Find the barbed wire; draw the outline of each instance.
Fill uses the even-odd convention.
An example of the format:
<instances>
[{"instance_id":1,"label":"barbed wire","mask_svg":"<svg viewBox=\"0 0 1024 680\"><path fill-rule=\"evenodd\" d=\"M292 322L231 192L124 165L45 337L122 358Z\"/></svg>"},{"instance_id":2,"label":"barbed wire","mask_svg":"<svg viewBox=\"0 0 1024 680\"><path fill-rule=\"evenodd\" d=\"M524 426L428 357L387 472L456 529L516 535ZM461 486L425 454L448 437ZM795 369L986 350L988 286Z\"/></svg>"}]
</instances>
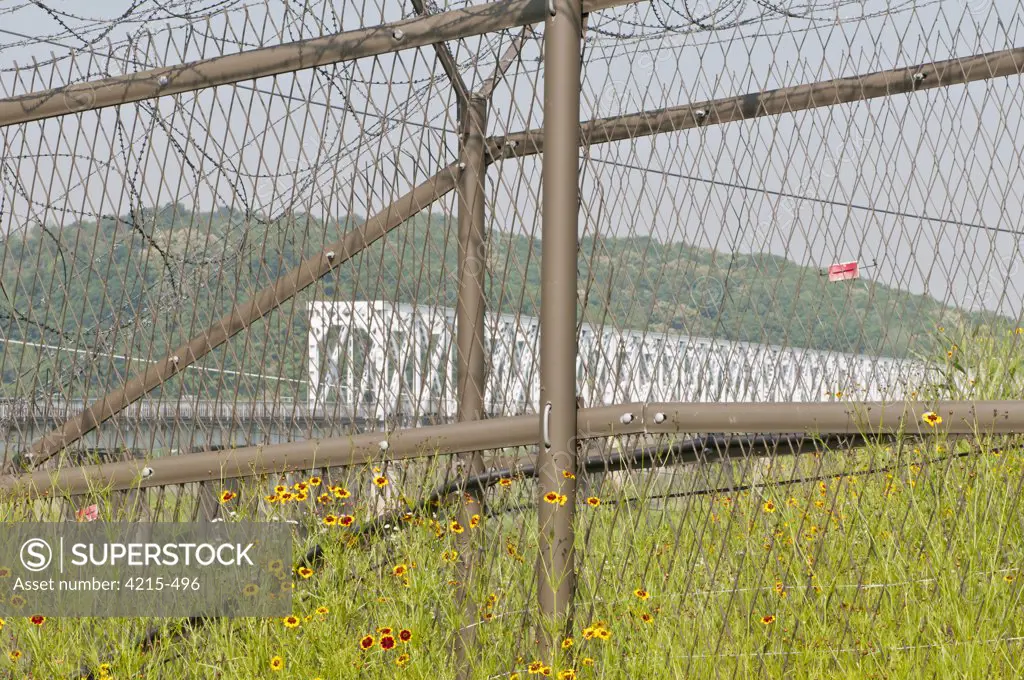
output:
<instances>
[{"instance_id":1,"label":"barbed wire","mask_svg":"<svg viewBox=\"0 0 1024 680\"><path fill-rule=\"evenodd\" d=\"M760 193L781 198L788 198L841 209L864 211L879 215L932 222L994 233L1002 233L1017 236L1024 236L1024 231L1007 227L992 226L958 219L951 217L944 218L881 207L876 205L850 201L843 201L800 193L772 189L694 175L681 173L650 166L640 166L633 163L611 159L605 159L588 155L587 161L644 173L654 174L672 178L708 184L727 188Z\"/></svg>"}]
</instances>

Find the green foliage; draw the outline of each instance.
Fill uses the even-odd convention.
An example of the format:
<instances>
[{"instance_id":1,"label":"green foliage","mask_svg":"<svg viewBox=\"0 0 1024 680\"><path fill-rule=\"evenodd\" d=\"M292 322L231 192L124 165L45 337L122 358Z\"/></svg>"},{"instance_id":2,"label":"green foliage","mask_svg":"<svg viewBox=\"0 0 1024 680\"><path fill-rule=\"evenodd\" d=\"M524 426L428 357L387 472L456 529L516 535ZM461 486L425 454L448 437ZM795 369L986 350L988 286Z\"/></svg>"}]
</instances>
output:
<instances>
[{"instance_id":1,"label":"green foliage","mask_svg":"<svg viewBox=\"0 0 1024 680\"><path fill-rule=\"evenodd\" d=\"M452 647L458 628L470 622L477 633L473 678L525 678L534 659L558 672L574 668L579 678L700 677L724 673L737 677L1020 677L1024 667L1016 648L1024 631L1018 612L1022 593L1018 491L1024 463L1017 440L981 441L976 451L933 437L841 453L744 461L757 483L747 491L699 491L722 482L725 470L717 463L673 469L673 474L581 475L576 521L578 596L569 649L539 659L534 637L539 621L535 586L538 540L536 511L513 509L536 504L543 490L527 479L487 491L488 516L460 535L450 530L461 505L454 501L406 515L396 529L363 541L353 540L353 529L323 523L327 513L351 512L362 521L371 515L372 498L341 506L338 500L262 504L277 479L246 485L225 508L237 512L237 519L266 518L268 510L299 522L294 553L297 559L316 541L324 548L324 560L310 578L294 577L293 610L299 625L288 626L281 618L216 620L175 641L142 652L134 644L152 623L168 637L183 624L178 620L50 618L39 628L25 616L9 617L0 635L0 677L64 677L85 661L93 671L108 661L110 677L243 678L455 678ZM473 606L461 607L456 598L467 538L479 552L469 589ZM385 651L379 646L382 627L411 630L412 640ZM400 493L419 498L430 485L418 486L414 475L403 475ZM352 483L366 485L373 473L368 469L344 471ZM114 499L100 493L86 501L100 503L103 518ZM660 494L696 490L698 494L666 500ZM281 674L270 669L275 655L285 662ZM374 645L362 652L358 641L370 634ZM600 505L586 504L585 492L601 498ZM3 659L15 649L23 653L16 661ZM607 636L593 634L599 622Z\"/></svg>"},{"instance_id":2,"label":"green foliage","mask_svg":"<svg viewBox=\"0 0 1024 680\"><path fill-rule=\"evenodd\" d=\"M46 395L98 396L215 323L219 318L363 220L356 215L326 223L298 213L267 222L226 209L199 214L172 205L134 215L44 228L34 227L8 236L1 247L0 333L7 341L0 370L3 396ZM587 301L579 310L586 321L596 324L873 355L903 356L935 350L932 333L939 324L971 326L999 322L991 315L971 314L943 305L936 300L865 281L831 284L818 271L769 254L724 254L679 243L660 243L648 237L587 239L580 244L579 281ZM310 301L384 299L407 303L455 306L458 238L450 216L423 213L368 248L199 363L225 372L187 371L164 386L165 391L211 398L228 393L239 398L302 398L308 325L304 306ZM539 316L541 242L519 234L492 233L488 245L486 286L490 310ZM17 342L62 346L57 353ZM269 377L238 376L230 372L242 372Z\"/></svg>"},{"instance_id":3,"label":"green foliage","mask_svg":"<svg viewBox=\"0 0 1024 680\"><path fill-rule=\"evenodd\" d=\"M923 397L931 399L960 400L1017 400L1024 394L1024 328L1000 324L971 327L962 325L949 329L940 327L935 334L936 356L927 357L936 368L935 377L923 390Z\"/></svg>"}]
</instances>

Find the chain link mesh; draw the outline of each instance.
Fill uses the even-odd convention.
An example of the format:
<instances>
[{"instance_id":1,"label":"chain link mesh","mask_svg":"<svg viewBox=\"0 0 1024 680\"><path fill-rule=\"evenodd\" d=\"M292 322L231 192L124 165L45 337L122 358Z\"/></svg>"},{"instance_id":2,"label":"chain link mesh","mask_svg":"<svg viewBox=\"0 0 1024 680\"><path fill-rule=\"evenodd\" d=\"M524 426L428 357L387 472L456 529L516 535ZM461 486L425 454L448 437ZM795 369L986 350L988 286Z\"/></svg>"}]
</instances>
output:
<instances>
[{"instance_id":1,"label":"chain link mesh","mask_svg":"<svg viewBox=\"0 0 1024 680\"><path fill-rule=\"evenodd\" d=\"M3 510L9 519L81 520L85 516L155 521L259 519L294 522L300 560L315 572L299 608L310 617L331 615L333 643L314 632L288 659L298 669L331 655L330 673L369 672L400 657L361 654L359 638L409 626L418 636L410 664L449 669L448 643L473 630L472 677L521 676L543 668L613 676L715 674L1009 675L1020 674L1018 618L1021 460L1016 437L766 438L697 432L581 439L576 536L578 582L573 628L554 659L536 659L537 503L562 501L535 483L537 445L483 451L483 472L448 454L389 457L386 447L369 463L33 500ZM581 147L577 388L582 408L637 402L862 402L1018 398L1022 183L1015 148L1023 97L1018 75L716 124L651 135L638 126L623 140ZM216 325L230 312L460 159L465 130L446 61L469 91L488 95L484 243L465 271L485 281L483 418L539 414L539 341L542 155L498 147L507 136L544 127L543 26L537 25L93 111L88 91L68 96L66 116L0 127L0 418L10 470L45 435ZM459 191L443 191L434 201L301 291L285 295L227 340L61 450L50 470L302 441L453 423L459 418ZM616 118L1015 48L1024 13L1015 2L657 0L586 14L580 95L583 120ZM463 4L138 1L112 12L15 1L0 9L0 98L312 38L467 6ZM198 628L138 619L94 639L101 658L126 658L138 636L177 639L136 664L139 671L212 662L222 648L236 655L270 627L213 620ZM836 281L829 267L856 261L858 276ZM479 515L459 515L467 494L483 499ZM83 636L92 623L65 621L61 634ZM262 650L242 670L263 673Z\"/></svg>"}]
</instances>

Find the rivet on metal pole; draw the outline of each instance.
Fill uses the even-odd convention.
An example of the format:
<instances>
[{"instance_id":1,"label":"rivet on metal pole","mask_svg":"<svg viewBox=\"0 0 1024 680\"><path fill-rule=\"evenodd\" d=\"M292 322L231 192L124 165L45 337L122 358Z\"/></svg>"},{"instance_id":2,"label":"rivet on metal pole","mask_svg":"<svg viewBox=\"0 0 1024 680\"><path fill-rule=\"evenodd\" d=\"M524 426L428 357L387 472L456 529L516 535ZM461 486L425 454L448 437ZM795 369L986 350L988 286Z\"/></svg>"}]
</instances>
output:
<instances>
[{"instance_id":1,"label":"rivet on metal pole","mask_svg":"<svg viewBox=\"0 0 1024 680\"><path fill-rule=\"evenodd\" d=\"M549 402L544 405L542 420L542 440L545 448L551 448L550 429L550 418L552 406L550 402Z\"/></svg>"}]
</instances>

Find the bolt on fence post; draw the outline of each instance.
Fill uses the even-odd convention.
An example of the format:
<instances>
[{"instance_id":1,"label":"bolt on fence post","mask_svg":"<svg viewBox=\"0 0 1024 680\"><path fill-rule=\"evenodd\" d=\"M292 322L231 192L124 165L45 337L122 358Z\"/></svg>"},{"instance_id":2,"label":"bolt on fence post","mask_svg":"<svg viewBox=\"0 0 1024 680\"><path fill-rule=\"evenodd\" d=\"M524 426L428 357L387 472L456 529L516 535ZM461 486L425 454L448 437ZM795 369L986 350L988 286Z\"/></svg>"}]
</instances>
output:
<instances>
[{"instance_id":1,"label":"bolt on fence post","mask_svg":"<svg viewBox=\"0 0 1024 680\"><path fill-rule=\"evenodd\" d=\"M487 116L487 99L473 94L468 103L464 120L461 161L464 165L458 187L458 292L456 306L457 377L459 406L458 421L477 420L483 418L485 367L484 340L485 285L484 232L485 217L484 192L486 176L485 140ZM456 597L462 616L462 624L456 636L455 645L458 678L471 678L477 614L471 593L475 563L477 559L474 516L481 517L481 493L463 490L459 500L458 520L465 531L457 536L459 575ZM485 472L481 451L459 455L464 479Z\"/></svg>"},{"instance_id":2,"label":"bolt on fence post","mask_svg":"<svg viewBox=\"0 0 1024 680\"><path fill-rule=\"evenodd\" d=\"M577 268L579 185L579 141L582 13L580 0L550 0L551 15L546 19L544 42L544 152L542 170L542 280L540 322L540 409L543 433L538 455L539 523L537 581L541 620L539 639L541 658L550 663L559 647L557 638L570 631L575 590L574 535L576 451ZM545 494L556 492L555 502L544 501Z\"/></svg>"}]
</instances>

